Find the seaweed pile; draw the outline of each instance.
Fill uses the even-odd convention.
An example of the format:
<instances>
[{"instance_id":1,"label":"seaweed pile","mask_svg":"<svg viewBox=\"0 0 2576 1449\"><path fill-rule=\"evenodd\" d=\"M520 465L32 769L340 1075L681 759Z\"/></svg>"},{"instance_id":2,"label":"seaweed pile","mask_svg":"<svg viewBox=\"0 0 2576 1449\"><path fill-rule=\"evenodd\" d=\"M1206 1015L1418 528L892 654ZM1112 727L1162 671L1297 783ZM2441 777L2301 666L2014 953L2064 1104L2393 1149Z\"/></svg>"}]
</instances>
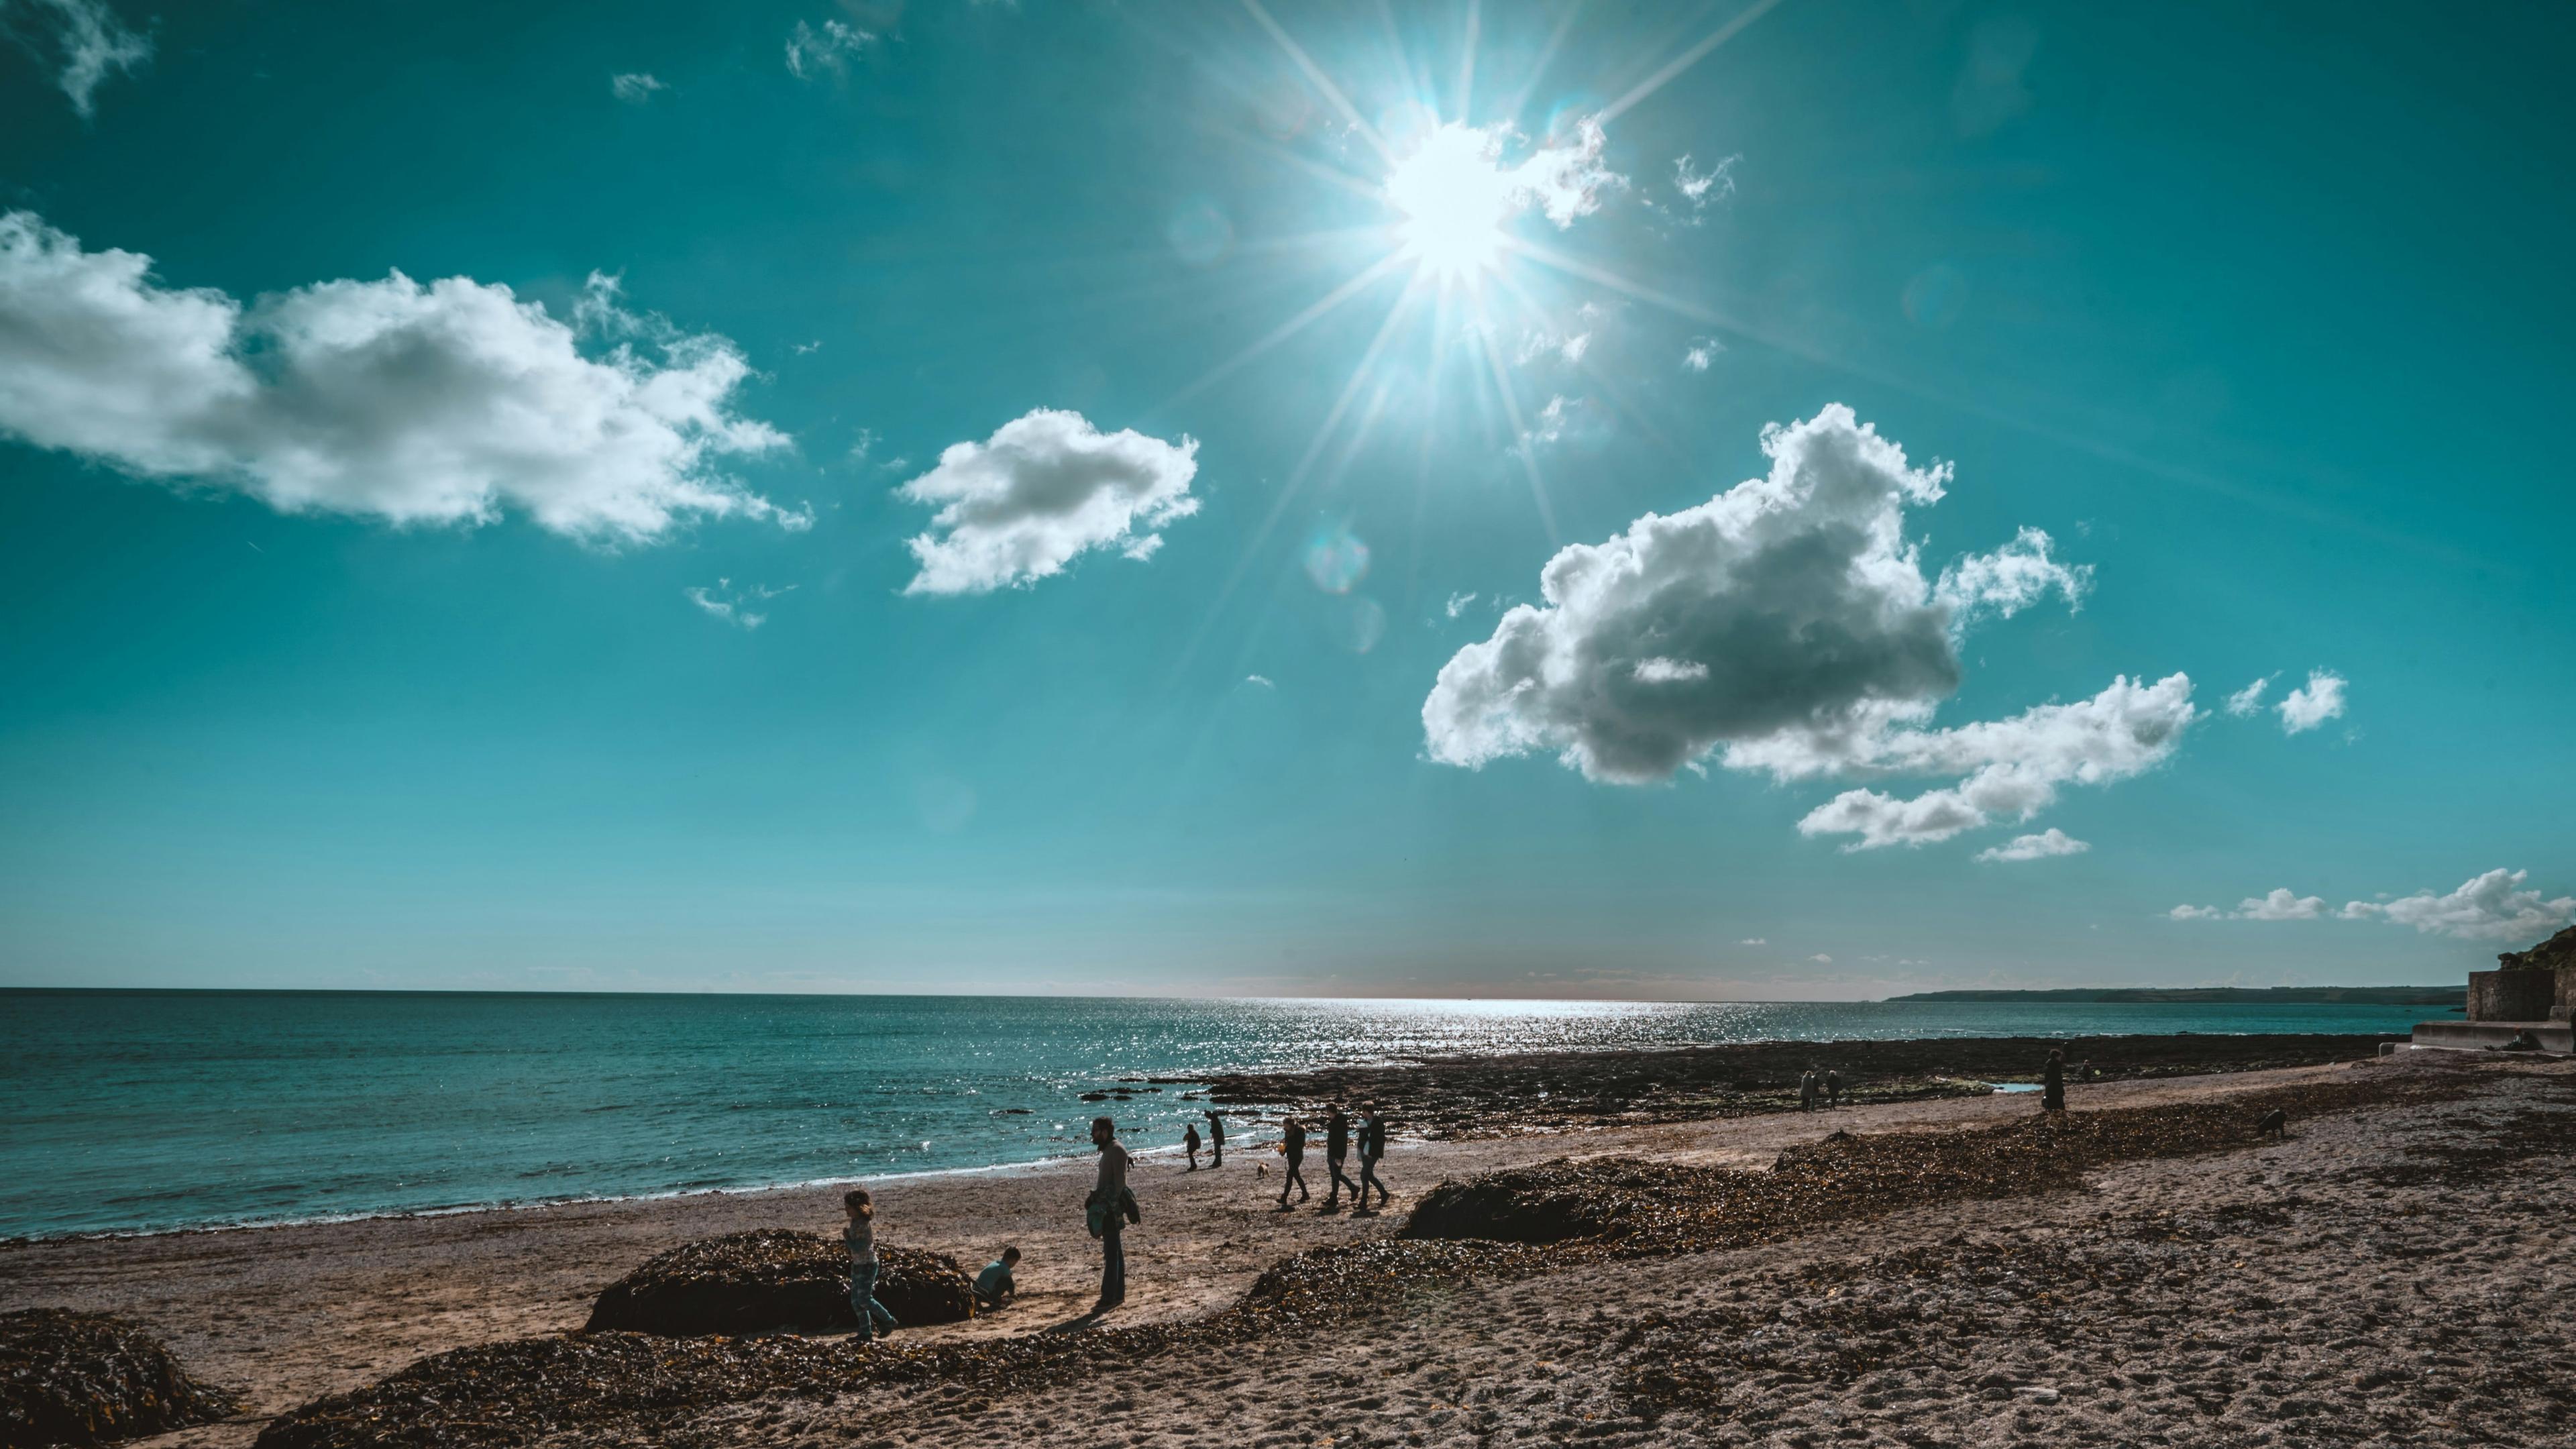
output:
<instances>
[{"instance_id":1,"label":"seaweed pile","mask_svg":"<svg viewBox=\"0 0 2576 1449\"><path fill-rule=\"evenodd\" d=\"M782 1229L760 1229L693 1242L659 1255L604 1290L596 1301L585 1332L630 1331L670 1336L849 1332L858 1326L848 1295L848 1255L839 1244L816 1234ZM916 1326L965 1320L973 1311L971 1281L953 1257L924 1250L882 1246L876 1297L901 1324Z\"/></svg>"},{"instance_id":2,"label":"seaweed pile","mask_svg":"<svg viewBox=\"0 0 2576 1449\"><path fill-rule=\"evenodd\" d=\"M221 1419L240 1411L233 1395L194 1380L159 1341L129 1322L107 1315L38 1308L0 1313L0 1446L86 1445L162 1432Z\"/></svg>"},{"instance_id":3,"label":"seaweed pile","mask_svg":"<svg viewBox=\"0 0 2576 1449\"><path fill-rule=\"evenodd\" d=\"M1315 1113L1328 1104L1379 1103L1410 1132L1433 1138L1457 1139L1603 1125L1664 1123L1794 1109L1800 1075L1812 1066L1830 1066L1842 1075L1847 1102L1872 1103L1985 1093L1989 1081L2035 1080L2052 1048L2104 1079L2169 1076L2315 1065L2373 1057L2382 1038L2372 1035L2306 1034L2203 1036L2185 1034L2074 1038L1972 1038L1899 1041L1768 1042L1667 1050L1538 1053L1332 1068L1306 1072L1231 1074L1209 1079L1205 1096L1217 1104Z\"/></svg>"},{"instance_id":4,"label":"seaweed pile","mask_svg":"<svg viewBox=\"0 0 2576 1449\"><path fill-rule=\"evenodd\" d=\"M988 1384L1122 1366L1165 1353L1310 1334L1466 1280L1509 1281L1612 1257L1672 1254L1731 1247L1944 1200L2071 1189L2085 1167L2131 1158L2203 1153L2253 1145L2256 1118L2277 1105L2305 1115L2466 1090L2468 1081L2421 1084L2378 1079L2249 1093L2224 1104L2134 1108L1984 1129L1834 1138L1787 1152L1771 1174L1613 1160L1549 1165L1441 1187L1419 1206L1402 1237L1313 1250L1273 1265L1236 1303L1202 1320L938 1343L784 1337L671 1339L608 1331L487 1345L426 1358L370 1386L314 1401L272 1422L257 1449L496 1449L569 1433L591 1442L653 1435L656 1422L688 1411L779 1395L825 1399L876 1382ZM1586 1225L1586 1236L1526 1225L1523 1213L1555 1222L1569 1215Z\"/></svg>"},{"instance_id":5,"label":"seaweed pile","mask_svg":"<svg viewBox=\"0 0 2576 1449\"><path fill-rule=\"evenodd\" d=\"M1631 1158L1564 1159L1437 1186L1418 1202L1399 1235L1409 1239L1485 1238L1528 1243L1588 1242L1629 1257L1738 1247L1935 1202L1998 1198L2071 1189L2087 1169L2127 1160L2200 1154L2254 1144L2258 1118L2277 1107L2294 1117L2386 1099L2392 1091L2440 1090L2369 1081L2276 1088L2223 1101L2029 1116L1994 1127L1943 1132L1855 1135L1843 1132L1782 1152L1770 1172L1685 1167Z\"/></svg>"}]
</instances>

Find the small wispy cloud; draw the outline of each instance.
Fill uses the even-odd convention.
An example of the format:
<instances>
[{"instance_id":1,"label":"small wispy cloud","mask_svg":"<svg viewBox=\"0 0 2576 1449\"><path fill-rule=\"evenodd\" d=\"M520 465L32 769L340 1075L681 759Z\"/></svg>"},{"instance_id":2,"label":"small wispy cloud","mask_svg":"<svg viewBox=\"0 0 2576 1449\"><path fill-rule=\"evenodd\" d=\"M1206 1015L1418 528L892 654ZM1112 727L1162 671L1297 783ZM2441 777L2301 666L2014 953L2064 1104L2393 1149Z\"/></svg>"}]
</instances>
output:
<instances>
[{"instance_id":1,"label":"small wispy cloud","mask_svg":"<svg viewBox=\"0 0 2576 1449\"><path fill-rule=\"evenodd\" d=\"M2316 669L2310 672L2306 685L2292 690L2276 707L2286 734L2295 734L2316 728L2345 713L2347 680L2330 670Z\"/></svg>"},{"instance_id":2,"label":"small wispy cloud","mask_svg":"<svg viewBox=\"0 0 2576 1449\"><path fill-rule=\"evenodd\" d=\"M1460 617L1465 608L1474 603L1479 596L1473 592L1451 594L1444 605L1447 617L1454 619Z\"/></svg>"},{"instance_id":3,"label":"small wispy cloud","mask_svg":"<svg viewBox=\"0 0 2576 1449\"><path fill-rule=\"evenodd\" d=\"M2022 862L2083 853L2091 848L2088 842L2068 836L2060 829L2052 827L2041 833L2020 835L2006 844L1979 852L1974 859L1984 862Z\"/></svg>"},{"instance_id":4,"label":"small wispy cloud","mask_svg":"<svg viewBox=\"0 0 2576 1449\"><path fill-rule=\"evenodd\" d=\"M1709 205L1732 195L1736 188L1732 171L1740 156L1728 156L1706 171L1695 170L1692 156L1684 153L1675 162L1675 189L1694 215L1705 211Z\"/></svg>"},{"instance_id":5,"label":"small wispy cloud","mask_svg":"<svg viewBox=\"0 0 2576 1449\"><path fill-rule=\"evenodd\" d=\"M2256 679L2243 688L2229 695L2225 702L2226 713L2234 717L2246 717L2260 709L2265 695L2276 678L2277 674L2267 674Z\"/></svg>"},{"instance_id":6,"label":"small wispy cloud","mask_svg":"<svg viewBox=\"0 0 2576 1449\"><path fill-rule=\"evenodd\" d=\"M797 356L809 355L819 350L824 345L819 338L805 343L791 344L791 351Z\"/></svg>"},{"instance_id":7,"label":"small wispy cloud","mask_svg":"<svg viewBox=\"0 0 2576 1449\"><path fill-rule=\"evenodd\" d=\"M776 587L755 586L739 589L733 587L729 579L720 578L714 587L691 586L682 592L690 601L712 617L746 630L755 630L767 621L768 615L751 607L795 590L796 585Z\"/></svg>"},{"instance_id":8,"label":"small wispy cloud","mask_svg":"<svg viewBox=\"0 0 2576 1449\"><path fill-rule=\"evenodd\" d=\"M1749 946L1760 946L1768 944L1767 938L1754 937L1741 939L1738 944Z\"/></svg>"},{"instance_id":9,"label":"small wispy cloud","mask_svg":"<svg viewBox=\"0 0 2576 1449\"><path fill-rule=\"evenodd\" d=\"M836 19L827 21L818 29L800 20L795 25L785 46L786 64L791 73L802 80L822 71L828 71L837 76L846 74L849 59L863 53L877 42L876 35Z\"/></svg>"},{"instance_id":10,"label":"small wispy cloud","mask_svg":"<svg viewBox=\"0 0 2576 1449\"><path fill-rule=\"evenodd\" d=\"M632 105L642 105L649 101L655 93L668 89L667 84L650 73L621 73L611 77L611 90L617 100Z\"/></svg>"},{"instance_id":11,"label":"small wispy cloud","mask_svg":"<svg viewBox=\"0 0 2576 1449\"><path fill-rule=\"evenodd\" d=\"M131 74L154 54L151 39L126 27L104 0L29 0L23 5L0 4L0 33L10 36L55 71L56 83L84 121L93 117L95 92L112 71ZM23 26L13 20L13 12L33 11L33 19Z\"/></svg>"},{"instance_id":12,"label":"small wispy cloud","mask_svg":"<svg viewBox=\"0 0 2576 1449\"><path fill-rule=\"evenodd\" d=\"M1244 682L1261 688L1275 690L1276 686L1274 681L1263 675L1256 673L1246 675Z\"/></svg>"},{"instance_id":13,"label":"small wispy cloud","mask_svg":"<svg viewBox=\"0 0 2576 1449\"><path fill-rule=\"evenodd\" d=\"M1687 370L1697 373L1705 373L1712 365L1717 354L1724 350L1722 342L1714 336L1704 336L1691 339L1684 352L1681 365Z\"/></svg>"}]
</instances>

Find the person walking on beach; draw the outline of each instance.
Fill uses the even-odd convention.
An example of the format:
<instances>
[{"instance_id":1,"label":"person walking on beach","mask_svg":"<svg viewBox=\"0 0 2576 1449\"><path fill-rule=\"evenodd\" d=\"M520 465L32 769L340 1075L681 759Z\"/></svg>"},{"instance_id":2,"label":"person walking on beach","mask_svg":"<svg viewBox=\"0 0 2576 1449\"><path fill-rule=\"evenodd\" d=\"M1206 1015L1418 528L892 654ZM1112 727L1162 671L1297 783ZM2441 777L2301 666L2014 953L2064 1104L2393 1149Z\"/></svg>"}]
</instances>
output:
<instances>
[{"instance_id":1,"label":"person walking on beach","mask_svg":"<svg viewBox=\"0 0 2576 1449\"><path fill-rule=\"evenodd\" d=\"M1367 1110L1360 1125L1359 1148L1361 1171L1357 1188L1360 1212L1369 1212L1367 1191L1374 1186L1382 1207L1389 1199L1388 1191L1377 1175L1377 1165L1386 1152L1385 1126L1379 1109L1372 1105Z\"/></svg>"},{"instance_id":2,"label":"person walking on beach","mask_svg":"<svg viewBox=\"0 0 2576 1449\"><path fill-rule=\"evenodd\" d=\"M1288 1207L1288 1191L1294 1186L1301 1202L1311 1197L1301 1171L1307 1136L1306 1128L1300 1119L1289 1117L1283 1124L1282 1148L1285 1165L1285 1175L1279 1199L1282 1209Z\"/></svg>"},{"instance_id":3,"label":"person walking on beach","mask_svg":"<svg viewBox=\"0 0 2576 1449\"><path fill-rule=\"evenodd\" d=\"M1328 1108L1325 1151L1330 1179L1327 1203L1323 1211L1336 1211L1341 1191L1347 1186L1356 1198L1361 1194L1358 1186L1350 1181L1344 1169L1350 1143L1350 1121L1338 1103Z\"/></svg>"},{"instance_id":4,"label":"person walking on beach","mask_svg":"<svg viewBox=\"0 0 2576 1449\"><path fill-rule=\"evenodd\" d=\"M2065 1094L2065 1064L2062 1049L2052 1049L2043 1072L2043 1112L2060 1113L2066 1111Z\"/></svg>"},{"instance_id":5,"label":"person walking on beach","mask_svg":"<svg viewBox=\"0 0 2576 1449\"><path fill-rule=\"evenodd\" d=\"M1212 1150L1211 1168L1221 1168L1223 1151L1226 1139L1223 1117L1215 1110L1206 1110L1204 1115L1209 1125L1208 1140Z\"/></svg>"},{"instance_id":6,"label":"person walking on beach","mask_svg":"<svg viewBox=\"0 0 2576 1449\"><path fill-rule=\"evenodd\" d=\"M899 1325L889 1311L874 1299L873 1292L881 1270L875 1246L872 1196L864 1189L853 1189L845 1193L844 1203L847 1220L842 1237L851 1258L850 1301L858 1322L858 1334L862 1342L894 1330Z\"/></svg>"},{"instance_id":7,"label":"person walking on beach","mask_svg":"<svg viewBox=\"0 0 2576 1449\"><path fill-rule=\"evenodd\" d=\"M1842 1088L1842 1082L1837 1069L1829 1067L1826 1071L1824 1081L1828 1108L1839 1107L1839 1095Z\"/></svg>"},{"instance_id":8,"label":"person walking on beach","mask_svg":"<svg viewBox=\"0 0 2576 1449\"><path fill-rule=\"evenodd\" d=\"M1014 1270L1022 1255L1017 1246L1006 1246L999 1257L986 1265L974 1281L973 1291L978 1309L989 1311L997 1309L1014 1298L1016 1293Z\"/></svg>"},{"instance_id":9,"label":"person walking on beach","mask_svg":"<svg viewBox=\"0 0 2576 1449\"><path fill-rule=\"evenodd\" d=\"M1086 1204L1087 1224L1093 1236L1100 1240L1103 1252L1101 1290L1093 1312L1103 1312L1123 1304L1126 1290L1122 1234L1127 1218L1129 1195L1127 1186L1128 1152L1116 1139L1113 1119L1105 1116L1093 1120L1090 1136L1101 1156L1094 1190Z\"/></svg>"},{"instance_id":10,"label":"person walking on beach","mask_svg":"<svg viewBox=\"0 0 2576 1449\"><path fill-rule=\"evenodd\" d=\"M1800 1082L1799 1110L1808 1111L1813 1109L1817 1092L1817 1078L1815 1070L1811 1067L1803 1073Z\"/></svg>"},{"instance_id":11,"label":"person walking on beach","mask_svg":"<svg viewBox=\"0 0 2576 1449\"><path fill-rule=\"evenodd\" d=\"M1188 1171L1198 1171L1198 1157L1201 1147L1201 1138L1194 1123L1186 1125L1183 1142L1188 1159Z\"/></svg>"}]
</instances>

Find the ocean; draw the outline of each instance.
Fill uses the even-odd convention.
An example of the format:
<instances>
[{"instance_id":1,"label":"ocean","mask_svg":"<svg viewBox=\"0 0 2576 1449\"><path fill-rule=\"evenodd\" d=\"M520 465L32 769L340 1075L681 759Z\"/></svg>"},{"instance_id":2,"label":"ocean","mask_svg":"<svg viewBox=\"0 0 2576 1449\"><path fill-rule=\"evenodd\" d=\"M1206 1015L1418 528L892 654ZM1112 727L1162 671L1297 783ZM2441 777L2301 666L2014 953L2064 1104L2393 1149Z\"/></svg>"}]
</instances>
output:
<instances>
[{"instance_id":1,"label":"ocean","mask_svg":"<svg viewBox=\"0 0 2576 1449\"><path fill-rule=\"evenodd\" d=\"M1133 1077L1289 1068L1410 1056L1752 1041L2143 1033L2402 1032L2441 1009L2422 1006L1996 1003L1634 1003L11 990L0 994L0 1238L175 1229L756 1187L1023 1163L1086 1151L1087 1092ZM1196 1108L1172 1088L1111 1106L1141 1145L1171 1144Z\"/></svg>"}]
</instances>

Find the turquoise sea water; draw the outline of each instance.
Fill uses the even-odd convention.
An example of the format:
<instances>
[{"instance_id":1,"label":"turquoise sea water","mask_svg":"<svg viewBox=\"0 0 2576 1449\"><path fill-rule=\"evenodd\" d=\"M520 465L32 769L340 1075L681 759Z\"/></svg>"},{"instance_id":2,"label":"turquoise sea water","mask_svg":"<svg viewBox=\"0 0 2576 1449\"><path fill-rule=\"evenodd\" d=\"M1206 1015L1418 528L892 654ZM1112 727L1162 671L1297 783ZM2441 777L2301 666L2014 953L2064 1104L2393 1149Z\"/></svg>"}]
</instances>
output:
<instances>
[{"instance_id":1,"label":"turquoise sea water","mask_svg":"<svg viewBox=\"0 0 2576 1449\"><path fill-rule=\"evenodd\" d=\"M1290 1068L1417 1055L1796 1039L2203 1032L2405 1032L2425 1007L1956 1003L1646 1003L1118 1000L1039 998L0 991L0 1237L131 1231L770 1185L1023 1162L1085 1150L1086 1092L1126 1077ZM1171 1089L1112 1107L1140 1146L1171 1143L1194 1108Z\"/></svg>"}]
</instances>

